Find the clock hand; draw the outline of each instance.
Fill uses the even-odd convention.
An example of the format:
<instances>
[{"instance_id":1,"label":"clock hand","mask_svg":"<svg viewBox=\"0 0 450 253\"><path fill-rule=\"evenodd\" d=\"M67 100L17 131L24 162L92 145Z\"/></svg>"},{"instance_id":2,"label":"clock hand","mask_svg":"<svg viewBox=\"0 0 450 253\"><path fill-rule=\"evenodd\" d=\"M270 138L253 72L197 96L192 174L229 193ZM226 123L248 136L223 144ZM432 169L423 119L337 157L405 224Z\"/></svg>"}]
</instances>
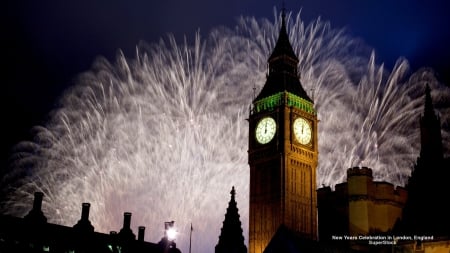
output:
<instances>
[{"instance_id":1,"label":"clock hand","mask_svg":"<svg viewBox=\"0 0 450 253\"><path fill-rule=\"evenodd\" d=\"M265 135L267 132L267 121L265 124Z\"/></svg>"}]
</instances>

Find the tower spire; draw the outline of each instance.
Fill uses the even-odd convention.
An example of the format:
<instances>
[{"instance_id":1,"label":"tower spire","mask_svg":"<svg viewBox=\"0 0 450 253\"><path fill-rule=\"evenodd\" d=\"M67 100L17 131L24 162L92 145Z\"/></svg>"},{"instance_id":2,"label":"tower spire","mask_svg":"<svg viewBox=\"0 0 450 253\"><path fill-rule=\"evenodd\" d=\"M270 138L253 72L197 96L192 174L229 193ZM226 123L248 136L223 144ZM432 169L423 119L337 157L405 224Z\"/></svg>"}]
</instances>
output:
<instances>
[{"instance_id":1,"label":"tower spire","mask_svg":"<svg viewBox=\"0 0 450 253\"><path fill-rule=\"evenodd\" d=\"M425 89L425 98L424 113L420 121L421 135L421 159L428 159L434 161L439 161L443 159L442 137L441 134L440 117L435 113L431 93L431 88L427 82Z\"/></svg>"},{"instance_id":2,"label":"tower spire","mask_svg":"<svg viewBox=\"0 0 450 253\"><path fill-rule=\"evenodd\" d=\"M285 7L283 5L281 16L281 26L276 44L268 60L268 74L266 83L261 91L254 101L254 102L282 92L288 92L309 102L313 102L312 101L302 86L299 79L298 66L299 60L290 42L287 30Z\"/></svg>"},{"instance_id":3,"label":"tower spire","mask_svg":"<svg viewBox=\"0 0 450 253\"><path fill-rule=\"evenodd\" d=\"M282 10L280 11L282 11L281 15L282 13L281 17L282 15L282 26L285 26L285 16L286 16L285 14L286 10L285 5L285 1L283 0L282 3Z\"/></svg>"},{"instance_id":4,"label":"tower spire","mask_svg":"<svg viewBox=\"0 0 450 253\"><path fill-rule=\"evenodd\" d=\"M449 171L448 159L445 159L443 150L440 120L439 116L435 113L429 84L427 82L425 90L424 112L420 119L420 136L421 140L420 155L418 158L407 184L408 195L408 199L404 208L402 222L403 230L413 233L424 233L438 235L448 235L450 232L450 218L447 214L449 213L450 209L441 201L441 197L449 193L448 183Z\"/></svg>"},{"instance_id":5,"label":"tower spire","mask_svg":"<svg viewBox=\"0 0 450 253\"><path fill-rule=\"evenodd\" d=\"M225 220L223 222L223 226L219 237L219 241L215 248L215 253L226 253L231 252L242 253L246 253L247 249L244 243L244 238L238 211L237 204L235 200L235 196L236 192L233 185L231 192L230 191L231 197L225 216Z\"/></svg>"},{"instance_id":6,"label":"tower spire","mask_svg":"<svg viewBox=\"0 0 450 253\"><path fill-rule=\"evenodd\" d=\"M434 109L431 96L431 88L430 88L428 83L427 82L425 89L425 100L424 113L424 117L433 117L435 116L434 111Z\"/></svg>"}]
</instances>

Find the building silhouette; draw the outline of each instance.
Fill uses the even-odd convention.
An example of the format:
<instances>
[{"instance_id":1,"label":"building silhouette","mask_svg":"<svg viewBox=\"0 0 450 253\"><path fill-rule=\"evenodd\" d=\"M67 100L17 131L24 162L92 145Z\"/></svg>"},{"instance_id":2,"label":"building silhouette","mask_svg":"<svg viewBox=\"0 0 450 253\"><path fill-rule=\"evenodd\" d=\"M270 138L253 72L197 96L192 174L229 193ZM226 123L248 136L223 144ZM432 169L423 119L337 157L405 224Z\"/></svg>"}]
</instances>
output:
<instances>
[{"instance_id":1,"label":"building silhouette","mask_svg":"<svg viewBox=\"0 0 450 253\"><path fill-rule=\"evenodd\" d=\"M89 213L90 203L82 203L81 219L73 227L69 227L55 224L47 223L47 219L41 209L43 194L36 191L32 210L24 218L2 215L0 217L0 252L5 253L28 252L84 253L125 253L129 252L136 253L181 253L174 242L163 237L159 243L152 243L144 241L145 227L140 226L138 230L138 239L136 240L135 236L130 227L131 221L131 213L125 211L123 226L119 233L113 231L109 234L100 233L95 231L89 220Z\"/></svg>"},{"instance_id":2,"label":"building silhouette","mask_svg":"<svg viewBox=\"0 0 450 253\"><path fill-rule=\"evenodd\" d=\"M443 200L443 196L450 196L450 188L447 181L450 177L450 158L445 159L442 144L440 117L435 113L431 97L431 88L427 85L425 89L425 101L424 112L420 119L421 148L420 153L406 187L408 191L409 195L408 201L405 207L402 221L396 229L402 232L407 231L418 234L418 233L431 234L437 236L441 236L450 235L450 209L449 202Z\"/></svg>"},{"instance_id":3,"label":"building silhouette","mask_svg":"<svg viewBox=\"0 0 450 253\"><path fill-rule=\"evenodd\" d=\"M235 199L235 193L236 195L234 185L230 193L231 197L225 216L218 243L215 248L215 253L247 253L247 248L244 243L244 239L243 232L241 224L240 217Z\"/></svg>"}]
</instances>

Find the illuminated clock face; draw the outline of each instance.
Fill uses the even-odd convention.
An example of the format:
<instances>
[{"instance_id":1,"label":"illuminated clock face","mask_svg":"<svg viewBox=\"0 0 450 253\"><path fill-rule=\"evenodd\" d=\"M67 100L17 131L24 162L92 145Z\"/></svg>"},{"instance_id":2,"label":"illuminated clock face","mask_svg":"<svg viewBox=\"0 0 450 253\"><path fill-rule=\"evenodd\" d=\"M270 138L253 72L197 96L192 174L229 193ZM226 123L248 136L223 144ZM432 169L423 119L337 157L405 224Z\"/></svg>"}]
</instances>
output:
<instances>
[{"instance_id":1,"label":"illuminated clock face","mask_svg":"<svg viewBox=\"0 0 450 253\"><path fill-rule=\"evenodd\" d=\"M311 142L312 134L311 126L309 122L303 118L298 118L294 121L293 126L293 128L294 134L298 142L305 145L305 144L309 144Z\"/></svg>"},{"instance_id":2,"label":"illuminated clock face","mask_svg":"<svg viewBox=\"0 0 450 253\"><path fill-rule=\"evenodd\" d=\"M255 135L256 133L256 139L260 144L264 144L268 143L272 140L275 135L276 131L276 123L274 119L270 117L265 117L260 120L257 125Z\"/></svg>"}]
</instances>

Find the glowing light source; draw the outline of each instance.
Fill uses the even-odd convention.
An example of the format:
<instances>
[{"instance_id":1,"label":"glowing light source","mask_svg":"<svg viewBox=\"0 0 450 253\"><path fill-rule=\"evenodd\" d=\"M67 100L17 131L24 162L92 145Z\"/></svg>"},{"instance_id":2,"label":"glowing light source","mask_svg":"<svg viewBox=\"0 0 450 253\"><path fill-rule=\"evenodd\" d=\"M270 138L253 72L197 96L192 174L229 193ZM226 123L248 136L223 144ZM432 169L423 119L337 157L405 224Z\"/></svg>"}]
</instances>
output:
<instances>
[{"instance_id":1,"label":"glowing light source","mask_svg":"<svg viewBox=\"0 0 450 253\"><path fill-rule=\"evenodd\" d=\"M174 226L174 221L169 221L171 222L165 222L165 232L166 236L169 241L173 241L175 240L177 235L177 231Z\"/></svg>"}]
</instances>

